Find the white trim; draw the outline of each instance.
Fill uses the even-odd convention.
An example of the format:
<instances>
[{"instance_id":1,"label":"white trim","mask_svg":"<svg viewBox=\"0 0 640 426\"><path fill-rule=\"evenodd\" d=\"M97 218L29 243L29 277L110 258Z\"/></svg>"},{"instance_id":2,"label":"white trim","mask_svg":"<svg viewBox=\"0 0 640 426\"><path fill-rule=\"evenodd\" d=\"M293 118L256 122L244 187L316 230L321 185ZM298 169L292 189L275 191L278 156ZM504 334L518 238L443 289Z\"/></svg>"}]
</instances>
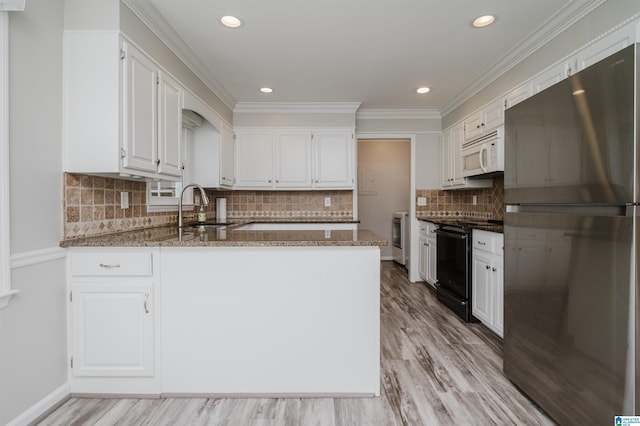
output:
<instances>
[{"instance_id":1,"label":"white trim","mask_svg":"<svg viewBox=\"0 0 640 426\"><path fill-rule=\"evenodd\" d=\"M54 409L66 402L71 396L71 388L69 383L67 382L49 394L8 423L7 426L24 426L32 424L37 420L41 419L45 415L50 413Z\"/></svg>"},{"instance_id":2,"label":"white trim","mask_svg":"<svg viewBox=\"0 0 640 426\"><path fill-rule=\"evenodd\" d=\"M237 113L346 113L356 113L360 105L360 102L238 102L233 110L234 114Z\"/></svg>"},{"instance_id":3,"label":"white trim","mask_svg":"<svg viewBox=\"0 0 640 426\"><path fill-rule=\"evenodd\" d=\"M387 119L441 119L440 111L436 109L361 109L356 113L356 118L360 120Z\"/></svg>"},{"instance_id":4,"label":"white trim","mask_svg":"<svg viewBox=\"0 0 640 426\"><path fill-rule=\"evenodd\" d=\"M0 12L0 175L0 300L0 308L7 306L11 297L18 292L11 289L10 254L10 187L9 182L10 178L9 137L9 108L8 75L9 47L8 43L9 33L9 23L8 12Z\"/></svg>"},{"instance_id":5,"label":"white trim","mask_svg":"<svg viewBox=\"0 0 640 426\"><path fill-rule=\"evenodd\" d=\"M446 116L458 107L471 98L550 41L557 37L608 0L585 0L581 1L573 0L555 15L548 20L516 46L504 55L497 63L487 70L477 79L466 87L440 108L441 115Z\"/></svg>"},{"instance_id":6,"label":"white trim","mask_svg":"<svg viewBox=\"0 0 640 426\"><path fill-rule=\"evenodd\" d=\"M11 256L11 269L15 269L47 262L66 258L67 252L65 249L58 247L51 247L51 248L35 250L15 254Z\"/></svg>"}]
</instances>

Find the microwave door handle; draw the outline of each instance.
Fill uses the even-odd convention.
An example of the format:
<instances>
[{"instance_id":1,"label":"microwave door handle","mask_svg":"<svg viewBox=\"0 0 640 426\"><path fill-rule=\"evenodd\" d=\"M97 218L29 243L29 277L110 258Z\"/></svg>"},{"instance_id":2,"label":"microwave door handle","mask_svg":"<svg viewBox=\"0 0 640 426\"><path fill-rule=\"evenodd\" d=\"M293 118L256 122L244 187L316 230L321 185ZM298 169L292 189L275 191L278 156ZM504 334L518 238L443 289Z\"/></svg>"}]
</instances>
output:
<instances>
[{"instance_id":1,"label":"microwave door handle","mask_svg":"<svg viewBox=\"0 0 640 426\"><path fill-rule=\"evenodd\" d=\"M485 153L487 152L487 144L483 144L480 150L479 154L479 158L480 166L483 171L483 172L487 172L487 166L483 161Z\"/></svg>"}]
</instances>

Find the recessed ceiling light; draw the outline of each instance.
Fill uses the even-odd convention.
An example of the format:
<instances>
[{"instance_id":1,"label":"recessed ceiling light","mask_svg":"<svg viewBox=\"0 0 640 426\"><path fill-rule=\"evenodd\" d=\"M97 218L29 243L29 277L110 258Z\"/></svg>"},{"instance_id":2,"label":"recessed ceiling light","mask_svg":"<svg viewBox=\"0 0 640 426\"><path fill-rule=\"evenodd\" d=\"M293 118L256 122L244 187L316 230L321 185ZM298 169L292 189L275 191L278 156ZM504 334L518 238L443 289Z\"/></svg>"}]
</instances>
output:
<instances>
[{"instance_id":1,"label":"recessed ceiling light","mask_svg":"<svg viewBox=\"0 0 640 426\"><path fill-rule=\"evenodd\" d=\"M483 15L476 18L472 21L472 26L476 28L482 28L490 25L495 22L496 18L494 15Z\"/></svg>"},{"instance_id":2,"label":"recessed ceiling light","mask_svg":"<svg viewBox=\"0 0 640 426\"><path fill-rule=\"evenodd\" d=\"M431 89L428 87L421 87L417 89L416 92L420 94L425 94L429 92L430 92Z\"/></svg>"},{"instance_id":3,"label":"recessed ceiling light","mask_svg":"<svg viewBox=\"0 0 640 426\"><path fill-rule=\"evenodd\" d=\"M260 90L261 92L266 93L272 93L273 91L273 89L269 87L262 87Z\"/></svg>"},{"instance_id":4,"label":"recessed ceiling light","mask_svg":"<svg viewBox=\"0 0 640 426\"><path fill-rule=\"evenodd\" d=\"M238 18L234 16L230 15L226 15L220 18L221 23L227 27L232 28L237 28L241 26L242 25L242 21Z\"/></svg>"}]
</instances>

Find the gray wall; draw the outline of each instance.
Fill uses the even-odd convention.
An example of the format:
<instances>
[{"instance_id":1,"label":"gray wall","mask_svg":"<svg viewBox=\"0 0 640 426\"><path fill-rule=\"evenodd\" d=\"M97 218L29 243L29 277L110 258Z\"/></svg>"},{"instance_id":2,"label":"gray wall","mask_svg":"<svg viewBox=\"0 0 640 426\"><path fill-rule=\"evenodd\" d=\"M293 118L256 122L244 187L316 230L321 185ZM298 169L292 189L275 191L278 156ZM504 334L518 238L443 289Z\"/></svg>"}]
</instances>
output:
<instances>
[{"instance_id":1,"label":"gray wall","mask_svg":"<svg viewBox=\"0 0 640 426\"><path fill-rule=\"evenodd\" d=\"M391 219L394 211L409 211L411 198L410 189L410 140L367 140L359 139L358 144L358 217L361 227L373 231L391 242ZM392 245L389 244L381 249L381 256L386 257L392 257Z\"/></svg>"},{"instance_id":2,"label":"gray wall","mask_svg":"<svg viewBox=\"0 0 640 426\"><path fill-rule=\"evenodd\" d=\"M10 105L10 172L11 249L12 255L41 249L56 248L61 238L61 141L63 0L28 0L25 12L11 12L10 17L9 99ZM67 382L66 353L65 268L63 259L12 269L12 287L20 292L5 309L0 310L0 425L6 423Z\"/></svg>"},{"instance_id":3,"label":"gray wall","mask_svg":"<svg viewBox=\"0 0 640 426\"><path fill-rule=\"evenodd\" d=\"M554 63L573 53L585 44L626 20L631 16L640 12L640 0L611 0L605 2L585 17L579 21L507 72L464 103L445 116L442 121L442 128L447 128L492 100L506 93Z\"/></svg>"}]
</instances>

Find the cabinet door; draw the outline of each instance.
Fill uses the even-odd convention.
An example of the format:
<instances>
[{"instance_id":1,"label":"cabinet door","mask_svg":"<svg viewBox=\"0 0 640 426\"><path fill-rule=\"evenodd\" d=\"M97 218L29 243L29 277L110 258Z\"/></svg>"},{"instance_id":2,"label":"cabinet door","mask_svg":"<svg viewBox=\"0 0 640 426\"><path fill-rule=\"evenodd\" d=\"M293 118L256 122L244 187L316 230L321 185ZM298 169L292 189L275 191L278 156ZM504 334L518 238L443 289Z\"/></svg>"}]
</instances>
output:
<instances>
[{"instance_id":1,"label":"cabinet door","mask_svg":"<svg viewBox=\"0 0 640 426\"><path fill-rule=\"evenodd\" d=\"M232 129L227 125L223 123L221 129L221 162L220 166L221 174L221 186L230 188L235 184L235 154L234 137Z\"/></svg>"},{"instance_id":2,"label":"cabinet door","mask_svg":"<svg viewBox=\"0 0 640 426\"><path fill-rule=\"evenodd\" d=\"M419 276L425 281L427 281L428 255L429 253L429 247L426 238L420 235L419 240Z\"/></svg>"},{"instance_id":3,"label":"cabinet door","mask_svg":"<svg viewBox=\"0 0 640 426\"><path fill-rule=\"evenodd\" d=\"M504 124L504 103L503 99L499 99L499 100L487 105L483 108L483 120L481 124L482 129L483 133L489 132L496 129Z\"/></svg>"},{"instance_id":4,"label":"cabinet door","mask_svg":"<svg viewBox=\"0 0 640 426\"><path fill-rule=\"evenodd\" d=\"M154 346L152 304L152 284L77 284L72 286L73 370L73 375L77 377L146 377L153 376L154 369L153 346Z\"/></svg>"},{"instance_id":5,"label":"cabinet door","mask_svg":"<svg viewBox=\"0 0 640 426\"><path fill-rule=\"evenodd\" d=\"M504 331L504 277L503 256L496 256L493 261L492 274L492 284L494 296L494 320L493 322L496 333L501 337L503 337Z\"/></svg>"},{"instance_id":6,"label":"cabinet door","mask_svg":"<svg viewBox=\"0 0 640 426\"><path fill-rule=\"evenodd\" d=\"M272 171L273 166L272 159L272 131L264 130L266 131L238 131L236 134L236 188L273 188Z\"/></svg>"},{"instance_id":7,"label":"cabinet door","mask_svg":"<svg viewBox=\"0 0 640 426\"><path fill-rule=\"evenodd\" d=\"M311 165L312 151L311 141L312 139L311 132L307 131L280 131L275 133L275 167L274 176L276 187L283 188L310 188L312 183Z\"/></svg>"},{"instance_id":8,"label":"cabinet door","mask_svg":"<svg viewBox=\"0 0 640 426\"><path fill-rule=\"evenodd\" d=\"M465 179L462 174L462 145L464 141L464 126L460 124L452 128L451 149L450 148L451 161L451 179L452 185L465 185Z\"/></svg>"},{"instance_id":9,"label":"cabinet door","mask_svg":"<svg viewBox=\"0 0 640 426\"><path fill-rule=\"evenodd\" d=\"M473 315L484 323L489 325L493 325L493 315L492 296L493 294L491 286L491 255L476 251L473 255L472 268L472 311Z\"/></svg>"},{"instance_id":10,"label":"cabinet door","mask_svg":"<svg viewBox=\"0 0 640 426\"><path fill-rule=\"evenodd\" d=\"M436 238L427 237L428 246L427 273L426 281L434 285L437 281L437 246L437 242Z\"/></svg>"},{"instance_id":11,"label":"cabinet door","mask_svg":"<svg viewBox=\"0 0 640 426\"><path fill-rule=\"evenodd\" d=\"M157 149L157 97L158 69L155 63L148 57L131 45L125 44L124 98L123 125L124 132L123 149L123 167L151 172L157 172L157 162L158 158Z\"/></svg>"},{"instance_id":12,"label":"cabinet door","mask_svg":"<svg viewBox=\"0 0 640 426\"><path fill-rule=\"evenodd\" d=\"M354 169L353 162L354 140L352 131L320 131L313 135L315 148L314 153L315 158L314 183L314 188L339 189L353 189L354 185Z\"/></svg>"},{"instance_id":13,"label":"cabinet door","mask_svg":"<svg viewBox=\"0 0 640 426\"><path fill-rule=\"evenodd\" d=\"M475 114L464 120L464 136L465 140L472 140L477 138L482 135L483 115L481 112Z\"/></svg>"},{"instance_id":14,"label":"cabinet door","mask_svg":"<svg viewBox=\"0 0 640 426\"><path fill-rule=\"evenodd\" d=\"M183 98L184 89L179 83L166 73L160 73L159 98L159 122L160 126L158 143L159 157L158 172L165 175L178 176L182 176L182 145L181 141L182 135L182 120Z\"/></svg>"},{"instance_id":15,"label":"cabinet door","mask_svg":"<svg viewBox=\"0 0 640 426\"><path fill-rule=\"evenodd\" d=\"M452 181L451 177L452 173L451 158L452 158L451 151L452 132L449 128L443 132L442 141L442 176L441 183L443 187L447 187L451 185Z\"/></svg>"},{"instance_id":16,"label":"cabinet door","mask_svg":"<svg viewBox=\"0 0 640 426\"><path fill-rule=\"evenodd\" d=\"M517 104L530 97L531 93L531 83L527 83L514 89L506 95L505 102L505 108L509 108Z\"/></svg>"}]
</instances>

